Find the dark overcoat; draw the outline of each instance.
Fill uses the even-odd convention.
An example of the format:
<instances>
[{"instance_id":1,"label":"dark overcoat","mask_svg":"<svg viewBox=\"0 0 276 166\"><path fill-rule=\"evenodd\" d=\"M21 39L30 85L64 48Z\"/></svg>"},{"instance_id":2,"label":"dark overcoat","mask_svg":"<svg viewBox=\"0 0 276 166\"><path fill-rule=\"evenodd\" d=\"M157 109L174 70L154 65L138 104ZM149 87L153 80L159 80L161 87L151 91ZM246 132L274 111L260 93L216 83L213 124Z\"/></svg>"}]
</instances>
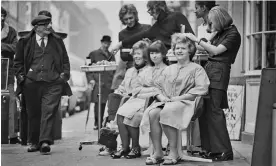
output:
<instances>
[{"instance_id":1,"label":"dark overcoat","mask_svg":"<svg viewBox=\"0 0 276 166\"><path fill-rule=\"evenodd\" d=\"M35 38L35 34L34 28L31 32L26 35L22 37L21 38L18 43L16 49L16 55L14 61L14 65L15 75L17 79L17 84L16 95L18 95L22 93L23 87L23 83L32 63L33 58L36 39ZM68 55L64 44L62 38L56 35L51 34L47 37L52 38L52 42L54 42L57 49L59 53L58 56L54 56L54 60L56 69L59 73L59 74L64 73L64 75L69 81L70 75L70 64ZM68 96L72 95L72 92L70 87L68 83L66 81L63 86L63 90L62 95L68 95Z\"/></svg>"},{"instance_id":2,"label":"dark overcoat","mask_svg":"<svg viewBox=\"0 0 276 166\"><path fill-rule=\"evenodd\" d=\"M114 73L116 73L113 71L104 71L106 72L101 72L101 103L106 103L108 96L111 92L111 87ZM115 59L113 55L109 52L107 54L102 51L104 50L100 49L96 49L98 50L92 51L89 55L89 56L91 60L91 64L99 61L106 60L115 61ZM99 75L98 73L90 72L92 73L87 73L88 80L95 80L95 84L96 83L93 89L91 98L91 102L97 103L98 102L99 86Z\"/></svg>"}]
</instances>

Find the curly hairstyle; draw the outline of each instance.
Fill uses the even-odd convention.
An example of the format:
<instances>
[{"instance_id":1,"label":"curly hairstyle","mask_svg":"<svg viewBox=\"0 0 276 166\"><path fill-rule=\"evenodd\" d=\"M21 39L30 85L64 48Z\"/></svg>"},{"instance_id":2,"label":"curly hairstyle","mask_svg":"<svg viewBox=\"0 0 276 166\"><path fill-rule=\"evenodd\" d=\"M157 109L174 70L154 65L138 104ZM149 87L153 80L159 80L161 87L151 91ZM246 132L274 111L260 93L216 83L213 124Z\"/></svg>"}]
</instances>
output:
<instances>
[{"instance_id":1,"label":"curly hairstyle","mask_svg":"<svg viewBox=\"0 0 276 166\"><path fill-rule=\"evenodd\" d=\"M119 18L123 25L127 25L126 24L123 19L124 16L128 13L132 13L134 15L136 23L137 22L139 21L138 14L138 12L136 8L133 4L126 4L122 6L119 12Z\"/></svg>"},{"instance_id":2,"label":"curly hairstyle","mask_svg":"<svg viewBox=\"0 0 276 166\"><path fill-rule=\"evenodd\" d=\"M169 62L168 61L166 56L167 52L167 49L163 42L160 40L158 40L154 42L149 46L148 51L148 57L149 63L152 67L153 66L155 65L153 61L151 60L150 56L150 52L154 52L161 53L161 54L163 57L163 61L167 66Z\"/></svg>"},{"instance_id":3,"label":"curly hairstyle","mask_svg":"<svg viewBox=\"0 0 276 166\"><path fill-rule=\"evenodd\" d=\"M196 49L195 42L194 42L188 38L183 34L179 33L174 33L176 34L173 34L171 38L172 38L172 48L174 52L176 45L176 44L180 43L187 44L188 46L189 51L188 51L190 55L189 56L190 61L192 61L193 58L196 52Z\"/></svg>"},{"instance_id":4,"label":"curly hairstyle","mask_svg":"<svg viewBox=\"0 0 276 166\"><path fill-rule=\"evenodd\" d=\"M161 10L165 12L166 13L170 13L169 7L168 9L166 2L164 1L159 0L161 1L156 0L158 1L154 0L149 0L147 3L147 8L152 9L156 9L157 12L160 12Z\"/></svg>"},{"instance_id":5,"label":"curly hairstyle","mask_svg":"<svg viewBox=\"0 0 276 166\"><path fill-rule=\"evenodd\" d=\"M134 51L140 49L141 49L143 54L143 58L147 64L149 60L148 57L149 52L148 51L148 47L150 46L151 42L149 39L144 39L142 40L141 40L135 43L132 47L132 56L134 55Z\"/></svg>"},{"instance_id":6,"label":"curly hairstyle","mask_svg":"<svg viewBox=\"0 0 276 166\"><path fill-rule=\"evenodd\" d=\"M216 3L216 1L197 1L199 0L195 1L195 3L201 7L206 6L207 10L210 11L211 9L212 8L216 6L217 6Z\"/></svg>"}]
</instances>

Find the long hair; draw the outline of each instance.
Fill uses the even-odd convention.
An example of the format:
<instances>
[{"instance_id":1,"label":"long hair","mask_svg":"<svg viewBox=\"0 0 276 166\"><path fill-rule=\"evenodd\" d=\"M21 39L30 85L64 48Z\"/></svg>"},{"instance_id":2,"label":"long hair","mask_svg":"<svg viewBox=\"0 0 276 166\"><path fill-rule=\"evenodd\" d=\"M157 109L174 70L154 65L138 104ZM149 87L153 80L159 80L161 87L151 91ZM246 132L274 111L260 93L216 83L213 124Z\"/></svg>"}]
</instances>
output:
<instances>
[{"instance_id":1,"label":"long hair","mask_svg":"<svg viewBox=\"0 0 276 166\"><path fill-rule=\"evenodd\" d=\"M151 60L150 56L150 52L154 52L161 53L161 54L163 58L163 62L167 65L168 65L168 61L166 56L167 52L167 49L163 42L159 40L158 40L154 42L149 46L148 51L148 57L149 63L151 66L155 66L154 62Z\"/></svg>"},{"instance_id":2,"label":"long hair","mask_svg":"<svg viewBox=\"0 0 276 166\"><path fill-rule=\"evenodd\" d=\"M166 13L170 13L170 11L168 7L167 6L166 1L163 1L159 0L161 1L156 0L158 1L154 0L149 0L147 3L147 8L152 9L156 9L156 11L160 13L161 10L165 12Z\"/></svg>"},{"instance_id":3,"label":"long hair","mask_svg":"<svg viewBox=\"0 0 276 166\"><path fill-rule=\"evenodd\" d=\"M233 20L231 16L229 14L224 8L219 6L217 6L213 7L209 12L208 17L209 21L211 17L215 22L216 22L219 27L218 26L218 31L220 31L224 30L224 29L229 27L233 22Z\"/></svg>"},{"instance_id":4,"label":"long hair","mask_svg":"<svg viewBox=\"0 0 276 166\"><path fill-rule=\"evenodd\" d=\"M196 50L195 42L194 42L188 38L184 35L180 33L176 33L174 34L173 34L171 38L172 38L172 48L174 52L176 45L176 44L180 43L187 44L188 46L189 58L191 62L195 54Z\"/></svg>"},{"instance_id":5,"label":"long hair","mask_svg":"<svg viewBox=\"0 0 276 166\"><path fill-rule=\"evenodd\" d=\"M136 23L137 22L139 21L138 14L138 12L136 8L133 4L126 4L122 6L119 12L119 18L123 25L127 25L126 24L123 19L124 16L128 13L132 13L134 15Z\"/></svg>"}]
</instances>

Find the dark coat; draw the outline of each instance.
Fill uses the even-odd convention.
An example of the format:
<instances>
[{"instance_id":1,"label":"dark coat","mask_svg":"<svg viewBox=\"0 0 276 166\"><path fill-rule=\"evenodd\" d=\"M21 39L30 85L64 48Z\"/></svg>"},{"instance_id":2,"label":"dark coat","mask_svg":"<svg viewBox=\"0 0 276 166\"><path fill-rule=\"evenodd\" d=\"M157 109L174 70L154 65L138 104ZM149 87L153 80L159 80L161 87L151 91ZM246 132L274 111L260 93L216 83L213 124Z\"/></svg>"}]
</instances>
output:
<instances>
[{"instance_id":1,"label":"dark coat","mask_svg":"<svg viewBox=\"0 0 276 166\"><path fill-rule=\"evenodd\" d=\"M104 71L106 72L102 72L101 77L101 101L102 103L106 103L108 96L111 92L112 78L113 80L114 71ZM91 60L91 64L94 63L99 62L97 61L107 60L111 57L110 61L115 61L114 57L109 51L108 54L106 54L100 49L96 49L98 50L92 51L89 55L89 56ZM93 80L95 80L95 84L96 83L93 89L91 98L91 102L97 103L98 102L98 98L99 90L98 91L99 85L99 74L97 73L91 72L93 73L87 73L88 81Z\"/></svg>"},{"instance_id":2,"label":"dark coat","mask_svg":"<svg viewBox=\"0 0 276 166\"><path fill-rule=\"evenodd\" d=\"M171 47L171 36L175 33L180 33L181 31L181 24L185 25L185 32L188 33L194 33L187 19L182 13L178 12L173 12L167 13L161 12L156 22L150 28L146 30L131 36L126 39L122 40L122 46L124 47L127 45L132 45L136 42L144 38L148 38L151 40L161 40L169 50Z\"/></svg>"},{"instance_id":3,"label":"dark coat","mask_svg":"<svg viewBox=\"0 0 276 166\"><path fill-rule=\"evenodd\" d=\"M25 77L30 68L34 54L35 43L36 41L34 28L32 31L25 36L21 37L21 38L18 43L16 49L16 55L14 60L14 64L15 74L17 78L18 85L16 91L17 96L18 94L22 93L22 86L25 79ZM55 65L56 69L59 73L59 74L64 73L65 78L69 80L70 76L70 64L68 55L64 44L62 38L59 37L51 34L47 37L52 38L52 42L54 42L57 50L58 50L59 54L59 56L54 56ZM66 83L68 82L64 83L62 95L68 95L68 96L72 95L72 92L70 87L68 83Z\"/></svg>"},{"instance_id":4,"label":"dark coat","mask_svg":"<svg viewBox=\"0 0 276 166\"><path fill-rule=\"evenodd\" d=\"M16 46L18 41L17 37L17 33L15 29L10 26L7 25L9 24L5 24L6 27L5 26L2 30L3 32L5 28L9 29L3 33L8 33L3 35L1 37L1 57L5 58L9 58L9 71L8 80L8 84L14 84L14 72L12 68L13 67L13 63Z\"/></svg>"}]
</instances>

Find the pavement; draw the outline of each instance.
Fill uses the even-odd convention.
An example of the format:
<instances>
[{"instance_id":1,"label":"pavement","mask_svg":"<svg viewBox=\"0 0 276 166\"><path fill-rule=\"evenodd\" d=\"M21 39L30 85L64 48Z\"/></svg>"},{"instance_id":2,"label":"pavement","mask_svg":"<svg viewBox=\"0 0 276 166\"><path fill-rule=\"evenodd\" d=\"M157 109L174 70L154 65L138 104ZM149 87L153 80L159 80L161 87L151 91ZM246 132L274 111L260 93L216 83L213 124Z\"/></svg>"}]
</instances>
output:
<instances>
[{"instance_id":1,"label":"pavement","mask_svg":"<svg viewBox=\"0 0 276 166\"><path fill-rule=\"evenodd\" d=\"M93 130L93 115L90 114L89 120L86 130L85 127L85 123L87 111L82 111L71 116L63 119L62 126L62 139L55 141L54 145L50 146L52 150L50 155L42 155L38 152L31 153L27 153L27 146L3 144L1 146L1 165L4 166L110 166L145 166L145 160L147 156L143 156L137 159L124 159L124 158L115 160L108 156L98 156L98 151L101 146L97 145L87 146L89 145L84 145L82 150L79 152L79 141L96 141L98 136L98 132ZM205 163L201 162L193 162L185 161L178 164L180 166L246 166L250 166L252 149L252 145L243 144L239 141L232 141L232 145L234 150L234 161ZM149 142L147 137L140 138L141 146L145 146Z\"/></svg>"}]
</instances>

